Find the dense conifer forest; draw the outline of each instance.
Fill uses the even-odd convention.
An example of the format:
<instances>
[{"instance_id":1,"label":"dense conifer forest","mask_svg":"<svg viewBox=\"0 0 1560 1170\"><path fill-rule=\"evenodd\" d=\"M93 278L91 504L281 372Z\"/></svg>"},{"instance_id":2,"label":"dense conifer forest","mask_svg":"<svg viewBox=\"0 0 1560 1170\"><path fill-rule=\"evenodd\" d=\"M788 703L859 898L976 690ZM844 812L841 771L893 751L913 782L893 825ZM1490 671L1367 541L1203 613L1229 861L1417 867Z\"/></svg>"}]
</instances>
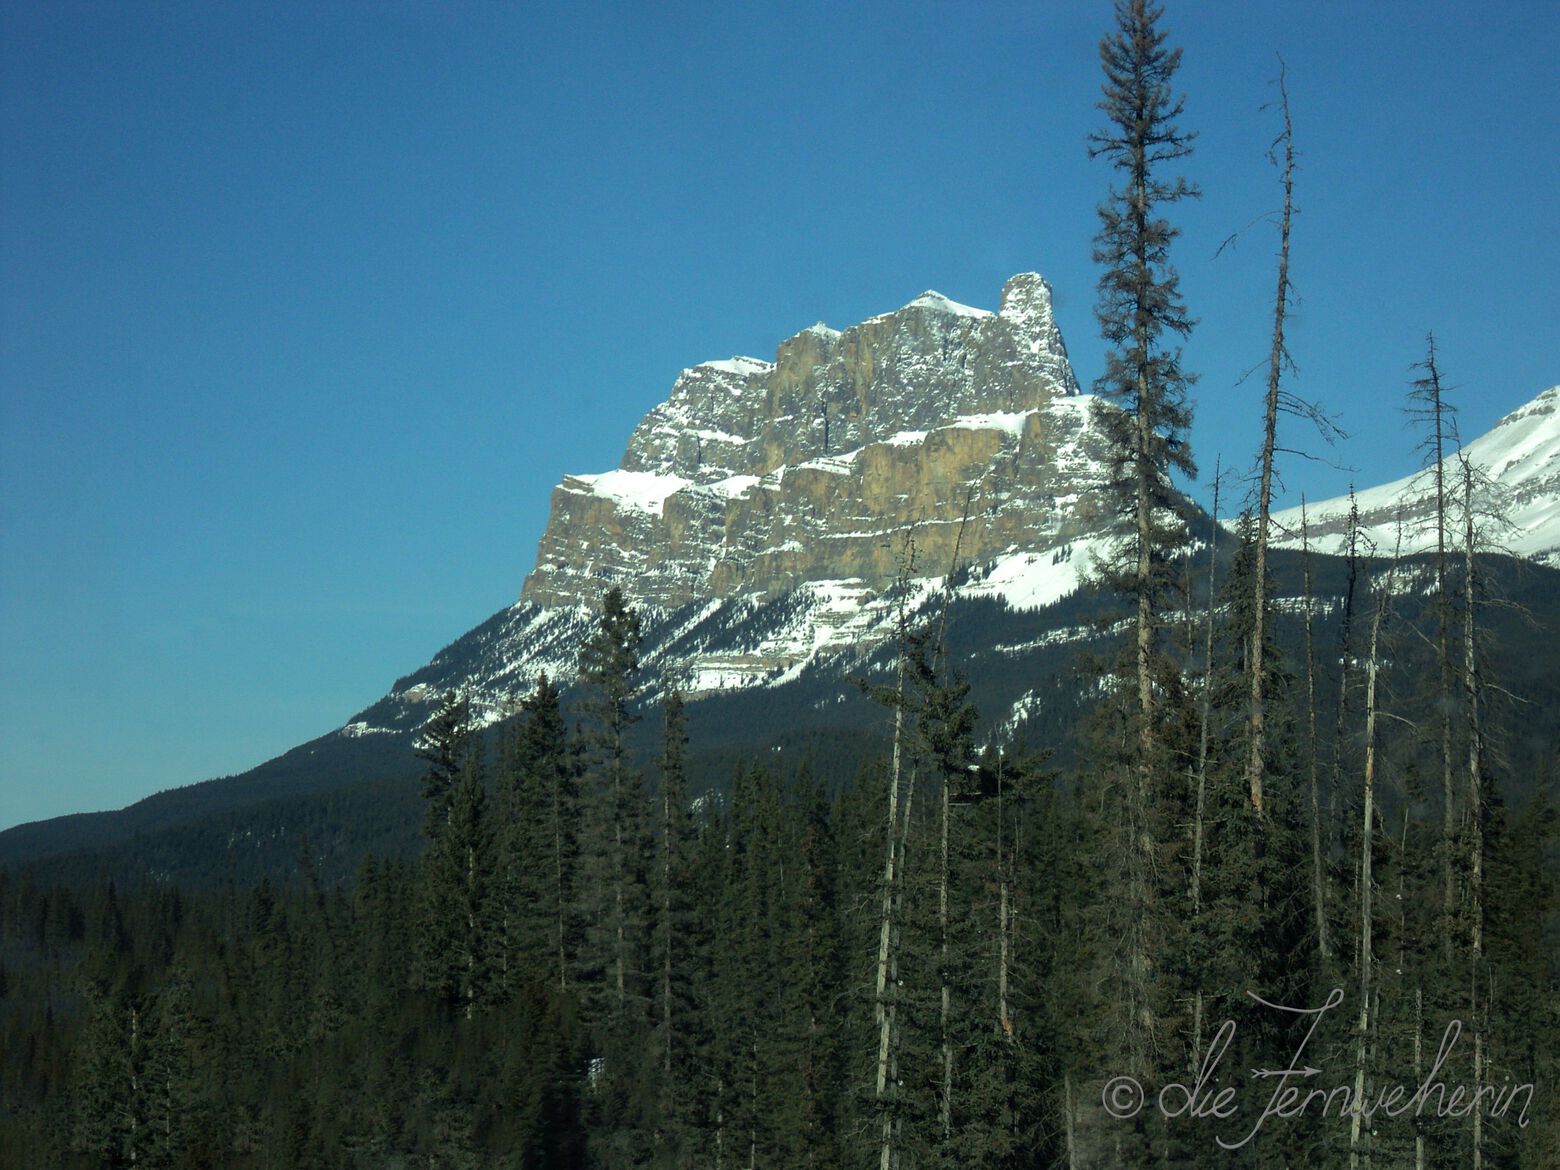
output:
<instances>
[{"instance_id":1,"label":"dense conifer forest","mask_svg":"<svg viewBox=\"0 0 1560 1170\"><path fill-rule=\"evenodd\" d=\"M445 693L405 769L420 776L418 847L393 828L411 809L387 802L382 840L345 879L323 872L303 835L291 881L254 880L236 867L201 883L0 869L0 1164L18 1167L409 1167L998 1168L1005 1167L1560 1167L1560 811L1552 632L1515 608L1521 567L1493 555L1487 486L1452 458L1455 431L1433 341L1405 391L1408 411L1433 456L1436 550L1410 558L1354 540L1342 558L1268 549L1279 420L1326 421L1285 387L1289 166L1282 166L1284 233L1253 495L1229 530L1210 525L1173 485L1197 471L1186 443L1192 381L1177 347L1193 326L1175 281L1168 209L1196 193L1174 170L1193 145L1172 83L1179 61L1150 4L1124 0L1103 45L1105 126L1090 144L1117 179L1100 211L1100 324L1110 352L1096 407L1114 450L1108 496L1125 535L1083 601L1099 652L1047 686L1066 693L1007 738L993 735L961 663L961 623L1019 620L995 605L906 612L860 688L861 752L728 753L721 777L693 773L689 704L640 669L640 615L617 588L606 593L568 692L545 677L487 732L458 692ZM1300 577L1299 604L1277 604L1276 573Z\"/></svg>"}]
</instances>

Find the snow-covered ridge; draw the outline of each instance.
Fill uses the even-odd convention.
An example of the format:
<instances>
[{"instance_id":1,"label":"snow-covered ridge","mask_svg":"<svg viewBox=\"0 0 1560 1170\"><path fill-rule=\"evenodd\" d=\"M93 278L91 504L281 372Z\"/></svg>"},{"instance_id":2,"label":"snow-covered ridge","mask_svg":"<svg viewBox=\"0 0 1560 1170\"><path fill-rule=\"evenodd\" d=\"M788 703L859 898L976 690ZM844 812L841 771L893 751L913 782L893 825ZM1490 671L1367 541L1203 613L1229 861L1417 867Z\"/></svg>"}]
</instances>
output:
<instances>
[{"instance_id":1,"label":"snow-covered ridge","mask_svg":"<svg viewBox=\"0 0 1560 1170\"><path fill-rule=\"evenodd\" d=\"M960 316L976 318L984 318L994 316L991 311L965 305L955 301L934 290L927 290L906 305L905 309L917 308Z\"/></svg>"},{"instance_id":2,"label":"snow-covered ridge","mask_svg":"<svg viewBox=\"0 0 1560 1170\"><path fill-rule=\"evenodd\" d=\"M768 372L774 368L774 363L747 356L734 356L728 359L704 361L698 364L697 369L706 369L739 375L744 377Z\"/></svg>"},{"instance_id":3,"label":"snow-covered ridge","mask_svg":"<svg viewBox=\"0 0 1560 1170\"><path fill-rule=\"evenodd\" d=\"M1554 386L1500 419L1490 431L1466 444L1462 450L1476 475L1475 521L1484 540L1513 554L1560 566L1560 386ZM1355 493L1364 537L1382 554L1398 545L1400 516L1402 552L1422 552L1434 547L1434 467ZM1306 505L1311 548L1338 554L1347 547L1348 496ZM1461 532L1462 466L1458 452L1443 460L1445 480ZM1302 543L1300 507L1274 512L1274 520L1285 534L1276 543L1294 548Z\"/></svg>"},{"instance_id":4,"label":"snow-covered ridge","mask_svg":"<svg viewBox=\"0 0 1560 1170\"><path fill-rule=\"evenodd\" d=\"M895 634L900 601L896 593L855 577L812 580L779 597L738 596L708 600L673 609L640 607L645 639L640 666L650 696L674 681L691 697L712 692L784 686L815 666L852 670ZM341 728L341 736L358 737L418 727L447 688L468 694L476 722L489 726L513 713L515 697L532 690L543 673L562 683L575 677L580 642L598 617L591 606L541 607L523 600L459 640L390 694ZM967 569L951 598L998 600L1016 610L1039 609L1075 592L1102 542L1087 539L1042 553L1013 551ZM907 614L925 619L947 594L945 577L913 579L904 602ZM1045 637L1046 644L1087 639L1093 629L1069 626ZM1033 645L995 645L992 652L1009 656L1032 651Z\"/></svg>"}]
</instances>

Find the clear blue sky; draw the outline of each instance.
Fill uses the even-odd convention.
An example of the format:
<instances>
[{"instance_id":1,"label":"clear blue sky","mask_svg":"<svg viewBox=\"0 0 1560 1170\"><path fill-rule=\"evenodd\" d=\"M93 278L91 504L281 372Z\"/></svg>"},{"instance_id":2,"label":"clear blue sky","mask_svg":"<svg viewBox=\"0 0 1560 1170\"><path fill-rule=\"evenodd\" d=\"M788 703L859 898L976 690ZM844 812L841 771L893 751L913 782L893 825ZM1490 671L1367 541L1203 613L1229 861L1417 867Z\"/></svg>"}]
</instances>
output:
<instances>
[{"instance_id":1,"label":"clear blue sky","mask_svg":"<svg viewBox=\"0 0 1560 1170\"><path fill-rule=\"evenodd\" d=\"M1060 322L1085 385L1101 368L1089 243L1109 176L1087 157L1108 3L882 4L141 3L10 0L0 8L0 824L120 805L162 788L242 770L338 724L518 593L560 475L614 467L630 429L687 364L740 352L770 357L779 338L820 319L842 327L932 289L991 308L1007 275L1036 268L1056 286ZM1277 205L1269 82L1285 55L1301 160L1293 274L1303 301L1291 323L1299 390L1332 406L1356 437L1337 454L1363 485L1406 473L1414 459L1398 408L1405 380L1433 328L1470 437L1560 377L1557 357L1560 9L1551 2L1199 2L1169 3L1166 25L1184 49L1185 124L1202 135L1186 168L1206 197L1180 215L1179 269L1199 326L1185 353L1199 375L1196 455L1245 463L1254 447L1258 382L1236 383L1265 356L1275 239L1259 227L1216 260L1218 242ZM1350 472L1291 466L1288 500L1345 491Z\"/></svg>"}]
</instances>

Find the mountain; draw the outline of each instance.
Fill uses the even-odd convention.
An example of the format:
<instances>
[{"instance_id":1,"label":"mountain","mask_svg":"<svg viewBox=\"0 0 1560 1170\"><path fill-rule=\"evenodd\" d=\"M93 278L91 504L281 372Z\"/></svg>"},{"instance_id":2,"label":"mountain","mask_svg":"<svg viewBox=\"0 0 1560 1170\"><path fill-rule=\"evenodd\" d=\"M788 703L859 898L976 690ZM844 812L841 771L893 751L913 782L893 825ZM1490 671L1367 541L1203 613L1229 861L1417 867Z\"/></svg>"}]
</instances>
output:
<instances>
[{"instance_id":1,"label":"mountain","mask_svg":"<svg viewBox=\"0 0 1560 1170\"><path fill-rule=\"evenodd\" d=\"M52 872L88 881L101 865L110 872L207 880L286 874L305 852L323 875L347 876L364 852L410 852L418 846L415 735L445 689L465 690L481 722L498 725L543 671L568 688L603 591L618 585L643 616L642 676L648 704L674 682L689 696L692 784L724 784L735 766L759 752L808 763L821 778L841 783L882 747L885 717L855 682L888 669L899 613L944 623L951 657L968 672L984 740L1024 735L1064 756L1088 695L1086 660L1109 651L1108 601L1079 585L1109 534L1095 502L1106 459L1089 398L1078 393L1044 279L1030 272L1009 279L994 312L961 305L933 292L842 331L815 324L779 342L774 362L738 357L689 367L635 429L616 470L565 476L553 492L549 523L518 599L457 639L341 727L245 774L161 793L117 812L61 818L0 832L0 865L51 859ZM1530 560L1489 557L1488 579L1547 629L1560 623L1560 387L1541 394L1464 449L1513 523L1505 544ZM1346 581L1338 533L1345 500L1310 506L1318 640L1335 637ZM1508 686L1546 714L1518 731L1513 756L1541 758L1560 711L1560 673L1549 655L1510 656ZM1424 475L1358 494L1382 555L1388 554L1399 500L1417 524L1426 514ZM1299 553L1279 548L1271 559L1281 614L1300 611L1303 580ZM1510 610L1491 615L1492 639L1519 646L1533 637ZM642 721L632 748L648 764L657 749L654 718ZM1206 582L1206 544L1190 568L1195 590ZM1297 623L1285 620L1278 636L1299 654ZM1297 529L1296 511L1277 517Z\"/></svg>"},{"instance_id":2,"label":"mountain","mask_svg":"<svg viewBox=\"0 0 1560 1170\"><path fill-rule=\"evenodd\" d=\"M674 682L689 694L784 684L821 659L859 655L889 635L901 599L893 587L904 578L911 612L935 602L955 561L978 567L962 573L955 593L1034 609L1071 592L1106 531L1095 496L1106 458L1087 397L1079 394L1043 277L1025 272L1006 281L996 312L958 304L934 291L840 332L818 323L780 342L773 363L743 356L683 369L669 395L636 426L617 470L566 476L552 492L550 519L519 599L347 724L348 736L405 731L420 724L433 700L449 686L469 692L483 719L498 720L541 673L567 680L602 593L616 585L644 616L644 662L652 691Z\"/></svg>"},{"instance_id":3,"label":"mountain","mask_svg":"<svg viewBox=\"0 0 1560 1170\"><path fill-rule=\"evenodd\" d=\"M1476 477L1475 521L1487 545L1543 564L1560 567L1560 386L1554 386L1500 419L1491 430L1443 461L1445 489L1452 501L1457 531L1461 532L1463 479L1461 458L1466 458ZM1434 466L1392 482L1355 493L1364 535L1379 553L1389 554L1397 544L1401 516L1403 553L1424 552L1436 548ZM1306 505L1311 548L1338 554L1346 549L1350 499L1346 496ZM1288 533L1275 543L1294 548L1301 547L1301 510L1297 507L1274 513L1274 520Z\"/></svg>"},{"instance_id":4,"label":"mountain","mask_svg":"<svg viewBox=\"0 0 1560 1170\"><path fill-rule=\"evenodd\" d=\"M784 593L806 582L850 580L880 591L901 573L892 541L912 533L923 566L949 564L957 542L962 556L976 561L1019 549L1046 549L1093 530L1092 505L1085 493L1096 477L1100 451L1052 313L1050 287L1035 273L1009 279L997 312L969 308L929 290L903 307L839 331L818 323L780 342L773 363L748 357L706 362L681 372L667 400L650 411L633 432L619 468L604 473L566 476L552 494L550 520L520 598L546 608L597 602L608 585L619 585L637 605L670 608L695 600Z\"/></svg>"}]
</instances>

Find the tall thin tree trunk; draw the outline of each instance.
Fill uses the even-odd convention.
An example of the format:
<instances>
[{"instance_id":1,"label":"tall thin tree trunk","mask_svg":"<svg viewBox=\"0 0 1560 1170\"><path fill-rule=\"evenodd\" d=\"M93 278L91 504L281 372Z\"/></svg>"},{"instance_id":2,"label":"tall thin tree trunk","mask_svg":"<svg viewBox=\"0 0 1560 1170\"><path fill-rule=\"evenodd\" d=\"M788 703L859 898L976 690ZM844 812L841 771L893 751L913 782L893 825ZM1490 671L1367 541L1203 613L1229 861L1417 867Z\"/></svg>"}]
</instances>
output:
<instances>
[{"instance_id":1,"label":"tall thin tree trunk","mask_svg":"<svg viewBox=\"0 0 1560 1170\"><path fill-rule=\"evenodd\" d=\"M899 838L900 801L906 685L906 592L914 554L913 545L907 544L899 578L898 624L899 648L896 675L895 713L888 795L888 812L876 982L875 1015L879 1033L875 1085L875 1094L881 1125L880 1170L892 1170L894 1160L895 1111L889 1097L894 1078L895 994L891 994L891 984L897 981L897 965L894 945L897 894L903 868ZM904 821L908 827L913 781L905 802Z\"/></svg>"},{"instance_id":2,"label":"tall thin tree trunk","mask_svg":"<svg viewBox=\"0 0 1560 1170\"><path fill-rule=\"evenodd\" d=\"M1421 1084L1423 1055L1423 1032L1424 1020L1422 988L1416 987L1414 993L1413 1074L1415 1085ZM1425 1170L1425 1141L1421 1116L1417 1110L1413 1119L1415 1156L1414 1160L1415 1170Z\"/></svg>"},{"instance_id":3,"label":"tall thin tree trunk","mask_svg":"<svg viewBox=\"0 0 1560 1170\"><path fill-rule=\"evenodd\" d=\"M1374 836L1377 702L1377 688L1379 668L1379 638L1384 617L1391 603L1398 561L1395 556L1379 595L1371 629L1366 670L1366 718L1359 893L1360 915L1360 936L1358 971L1360 1004L1357 1035L1355 1080L1350 1127L1350 1168L1357 1170L1360 1159L1362 1112L1365 1090L1368 1039L1371 1030L1373 911L1372 845Z\"/></svg>"},{"instance_id":4,"label":"tall thin tree trunk","mask_svg":"<svg viewBox=\"0 0 1560 1170\"><path fill-rule=\"evenodd\" d=\"M949 847L951 804L950 778L944 768L941 787L941 824L939 902L941 1082L939 1110L940 1130L944 1142L950 1137L952 1129L953 1053L951 1026L951 995L949 962L948 913L949 891Z\"/></svg>"},{"instance_id":5,"label":"tall thin tree trunk","mask_svg":"<svg viewBox=\"0 0 1560 1170\"><path fill-rule=\"evenodd\" d=\"M566 946L566 934L567 896L564 872L565 861L563 795L563 776L555 774L553 805L554 839L554 911L557 952L557 964L558 986L560 991L566 990L568 985L568 968Z\"/></svg>"},{"instance_id":6,"label":"tall thin tree trunk","mask_svg":"<svg viewBox=\"0 0 1560 1170\"><path fill-rule=\"evenodd\" d=\"M614 850L615 953L614 957L616 997L619 1016L626 1015L626 913L625 898L627 878L627 860L624 849L623 828L622 767L624 749L623 742L622 716L619 712L614 714L612 783Z\"/></svg>"},{"instance_id":7,"label":"tall thin tree trunk","mask_svg":"<svg viewBox=\"0 0 1560 1170\"><path fill-rule=\"evenodd\" d=\"M1307 711L1309 746L1309 775L1313 897L1319 959L1325 964L1330 958L1327 925L1327 905L1328 895L1323 848L1324 835L1319 794L1317 721L1316 712L1312 565L1309 544L1309 531L1305 500L1302 496L1301 518Z\"/></svg>"},{"instance_id":8,"label":"tall thin tree trunk","mask_svg":"<svg viewBox=\"0 0 1560 1170\"><path fill-rule=\"evenodd\" d=\"M759 1103L760 1098L758 1078L759 1072L758 1042L756 1033L752 1036L750 1053L751 1061L749 1116L749 1153L748 1170L756 1170L757 1160Z\"/></svg>"},{"instance_id":9,"label":"tall thin tree trunk","mask_svg":"<svg viewBox=\"0 0 1560 1170\"><path fill-rule=\"evenodd\" d=\"M1456 804L1454 796L1451 709L1453 701L1453 672L1450 642L1451 630L1450 600L1447 581L1447 500L1444 474L1446 414L1433 334L1427 338L1426 376L1424 380L1430 399L1430 420L1432 428L1435 492L1437 623L1437 648L1440 672L1440 747L1442 782L1443 820L1442 852L1444 929L1443 942L1448 960L1452 951L1452 925L1456 916L1456 895L1453 858L1456 842Z\"/></svg>"},{"instance_id":10,"label":"tall thin tree trunk","mask_svg":"<svg viewBox=\"0 0 1560 1170\"><path fill-rule=\"evenodd\" d=\"M1266 572L1281 376L1286 360L1284 329L1287 302L1294 162L1291 122L1282 66L1278 80L1284 128L1279 139L1284 145L1283 193L1284 197L1273 330L1266 395L1260 469L1253 592L1253 621L1250 655L1249 752L1246 773L1250 801L1260 822L1263 816L1263 782L1265 770L1265 616L1269 598Z\"/></svg>"},{"instance_id":11,"label":"tall thin tree trunk","mask_svg":"<svg viewBox=\"0 0 1560 1170\"><path fill-rule=\"evenodd\" d=\"M1341 830L1345 820L1345 812L1339 807L1343 792L1344 736L1352 664L1355 608L1358 577L1360 525L1357 501L1351 484L1345 555L1346 574L1339 647L1339 678L1332 739L1332 769L1329 805L1332 813L1328 822Z\"/></svg>"},{"instance_id":12,"label":"tall thin tree trunk","mask_svg":"<svg viewBox=\"0 0 1560 1170\"><path fill-rule=\"evenodd\" d=\"M940 1024L942 1071L940 1101L940 1130L944 1142L952 1135L953 1065L954 1058L951 1027L951 976L949 964L949 892L950 870L949 858L952 776L944 766L941 770L941 829L939 877L940 993ZM943 592L933 672L935 681L940 685L946 685L947 625L954 580L973 493L973 486L967 490L963 511Z\"/></svg>"},{"instance_id":13,"label":"tall thin tree trunk","mask_svg":"<svg viewBox=\"0 0 1560 1170\"><path fill-rule=\"evenodd\" d=\"M1483 1099L1476 1094L1484 1081L1484 1031L1477 988L1483 968L1484 922L1483 891L1484 842L1483 838L1484 798L1483 747L1478 684L1478 648L1476 615L1478 584L1474 560L1475 538L1472 467L1463 455L1464 553L1464 577L1465 581L1463 686L1468 738L1468 800L1469 828L1468 857L1470 975L1474 1053L1473 1170L1481 1170L1483 1159Z\"/></svg>"},{"instance_id":14,"label":"tall thin tree trunk","mask_svg":"<svg viewBox=\"0 0 1560 1170\"><path fill-rule=\"evenodd\" d=\"M997 1026L1010 1047L1014 1041L1014 1030L1009 1011L1008 996L1011 959L1009 889L1009 869L1004 847L1004 758L999 752L997 782L997 861L999 881L998 927L999 939L999 955L997 984L998 996Z\"/></svg>"},{"instance_id":15,"label":"tall thin tree trunk","mask_svg":"<svg viewBox=\"0 0 1560 1170\"><path fill-rule=\"evenodd\" d=\"M663 820L663 864L662 919L665 936L661 977L662 1023L664 1036L663 1045L663 1074L670 1085L673 1060L672 1056L673 1040L672 1024L673 1010L672 998L673 932L672 909L672 856L675 832L670 787L663 775L662 786Z\"/></svg>"},{"instance_id":16,"label":"tall thin tree trunk","mask_svg":"<svg viewBox=\"0 0 1560 1170\"><path fill-rule=\"evenodd\" d=\"M1194 784L1193 839L1190 886L1192 912L1194 923L1200 918L1202 910L1201 884L1204 850L1207 773L1211 715L1212 661L1222 459L1216 458L1212 504L1212 527L1210 536L1207 593L1205 609L1203 660L1203 681L1199 703L1199 742ZM1192 1042L1190 1069L1195 1074L1201 1063L1204 1014L1204 997L1200 984L1194 992Z\"/></svg>"},{"instance_id":17,"label":"tall thin tree trunk","mask_svg":"<svg viewBox=\"0 0 1560 1170\"><path fill-rule=\"evenodd\" d=\"M883 873L879 941L876 976L875 1016L880 1033L877 1080L877 1095L882 1096L886 1076L888 1032L886 1023L897 852L897 840L902 752L903 714L905 673L904 652L901 648L896 691L897 697L888 791L887 828L885 834L885 860Z\"/></svg>"}]
</instances>

